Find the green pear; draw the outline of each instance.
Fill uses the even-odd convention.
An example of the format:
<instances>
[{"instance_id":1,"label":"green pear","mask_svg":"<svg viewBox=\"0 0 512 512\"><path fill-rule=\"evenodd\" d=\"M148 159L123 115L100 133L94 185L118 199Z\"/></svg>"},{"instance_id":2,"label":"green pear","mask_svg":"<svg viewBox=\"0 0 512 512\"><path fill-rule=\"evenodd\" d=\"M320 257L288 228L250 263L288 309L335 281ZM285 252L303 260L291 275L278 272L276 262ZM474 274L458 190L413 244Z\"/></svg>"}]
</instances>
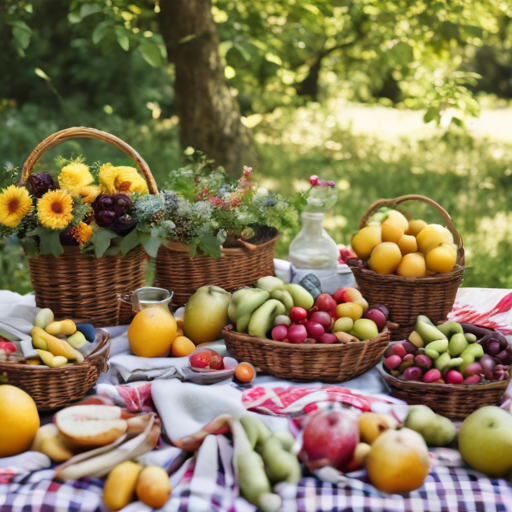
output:
<instances>
[{"instance_id":1,"label":"green pear","mask_svg":"<svg viewBox=\"0 0 512 512\"><path fill-rule=\"evenodd\" d=\"M438 340L447 339L446 335L436 328L436 326L431 322L429 318L423 315L418 315L415 327L415 331L419 334L422 339L427 345L430 343Z\"/></svg>"},{"instance_id":2,"label":"green pear","mask_svg":"<svg viewBox=\"0 0 512 512\"><path fill-rule=\"evenodd\" d=\"M477 337L475 334L471 333L465 333L464 335L466 339L469 343L473 343L477 341Z\"/></svg>"},{"instance_id":3,"label":"green pear","mask_svg":"<svg viewBox=\"0 0 512 512\"><path fill-rule=\"evenodd\" d=\"M290 294L292 297L294 302L294 306L301 307L307 310L311 309L314 305L314 301L313 297L306 289L301 286L297 284L286 284L284 287Z\"/></svg>"},{"instance_id":4,"label":"green pear","mask_svg":"<svg viewBox=\"0 0 512 512\"><path fill-rule=\"evenodd\" d=\"M444 339L445 340L437 340L430 343L425 347L425 354L433 359L437 359L442 353L448 351L448 340Z\"/></svg>"},{"instance_id":5,"label":"green pear","mask_svg":"<svg viewBox=\"0 0 512 512\"><path fill-rule=\"evenodd\" d=\"M461 354L468 346L468 342L465 337L463 333L457 333L452 335L450 339L449 346L449 351L452 356L457 356Z\"/></svg>"},{"instance_id":6,"label":"green pear","mask_svg":"<svg viewBox=\"0 0 512 512\"><path fill-rule=\"evenodd\" d=\"M258 288L242 288L242 289L235 291L232 296L228 309L228 314L229 318L232 322L236 322L243 316L249 315L265 302L270 296L269 292Z\"/></svg>"},{"instance_id":7,"label":"green pear","mask_svg":"<svg viewBox=\"0 0 512 512\"><path fill-rule=\"evenodd\" d=\"M262 338L267 338L267 332L271 330L274 325L274 320L276 316L285 314L285 307L282 302L275 299L270 299L258 308L252 315L248 327L248 334Z\"/></svg>"},{"instance_id":8,"label":"green pear","mask_svg":"<svg viewBox=\"0 0 512 512\"><path fill-rule=\"evenodd\" d=\"M445 368L445 367L450 366L451 360L451 356L449 352L444 352L436 358L434 363L436 368L441 371Z\"/></svg>"},{"instance_id":9,"label":"green pear","mask_svg":"<svg viewBox=\"0 0 512 512\"><path fill-rule=\"evenodd\" d=\"M418 432L425 440L429 445L438 446L444 446L452 442L456 434L456 430L454 425L449 419L434 413L429 407L421 405L418 405L409 407L408 414L403 426Z\"/></svg>"},{"instance_id":10,"label":"green pear","mask_svg":"<svg viewBox=\"0 0 512 512\"><path fill-rule=\"evenodd\" d=\"M284 282L282 279L272 276L266 276L259 279L258 280L255 285L257 288L262 289L270 293L276 288L284 286Z\"/></svg>"},{"instance_id":11,"label":"green pear","mask_svg":"<svg viewBox=\"0 0 512 512\"><path fill-rule=\"evenodd\" d=\"M459 450L464 460L474 469L491 477L500 478L508 476L512 471L512 415L505 410L495 406L487 406L477 410L465 419L459 431L458 438Z\"/></svg>"},{"instance_id":12,"label":"green pear","mask_svg":"<svg viewBox=\"0 0 512 512\"><path fill-rule=\"evenodd\" d=\"M449 321L437 326L437 329L440 331L449 339L455 334L460 333L460 334L464 334L464 332L462 326L458 323L453 321Z\"/></svg>"},{"instance_id":13,"label":"green pear","mask_svg":"<svg viewBox=\"0 0 512 512\"><path fill-rule=\"evenodd\" d=\"M283 288L276 288L271 292L270 297L277 300L281 301L284 305L286 314L288 314L291 308L294 307L294 301L291 295L288 291Z\"/></svg>"},{"instance_id":14,"label":"green pear","mask_svg":"<svg viewBox=\"0 0 512 512\"><path fill-rule=\"evenodd\" d=\"M208 285L200 288L192 295L185 307L184 320L184 335L197 344L214 341L221 338L222 329L229 323L228 314L228 308L231 298L231 294L219 287Z\"/></svg>"}]
</instances>

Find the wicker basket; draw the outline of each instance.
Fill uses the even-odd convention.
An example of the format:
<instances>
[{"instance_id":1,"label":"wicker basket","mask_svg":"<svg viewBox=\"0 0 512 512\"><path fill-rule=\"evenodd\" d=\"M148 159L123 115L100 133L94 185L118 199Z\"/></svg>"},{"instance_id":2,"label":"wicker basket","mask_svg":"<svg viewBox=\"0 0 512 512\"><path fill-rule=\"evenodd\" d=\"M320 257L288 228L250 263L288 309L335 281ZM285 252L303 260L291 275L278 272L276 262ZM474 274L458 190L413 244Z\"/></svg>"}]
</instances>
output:
<instances>
[{"instance_id":1,"label":"wicker basket","mask_svg":"<svg viewBox=\"0 0 512 512\"><path fill-rule=\"evenodd\" d=\"M369 370L377 364L389 344L389 331L386 327L377 337L369 340L344 344L292 344L254 337L249 335L227 330L222 333L229 351L237 360L250 362L261 372L270 374L279 378L301 381L319 381L333 383L344 382L355 378Z\"/></svg>"},{"instance_id":2,"label":"wicker basket","mask_svg":"<svg viewBox=\"0 0 512 512\"><path fill-rule=\"evenodd\" d=\"M396 207L405 201L420 201L432 206L441 214L447 227L453 235L454 241L458 248L458 260L454 269L448 273L435 274L419 278L404 277L396 275L384 275L351 264L351 269L361 293L370 304L380 303L388 307L390 314L389 320L400 325L399 329L392 329L391 340L399 340L407 338L414 328L418 315L427 315L434 324L445 320L453 306L458 289L463 281L464 268L464 250L461 236L455 228L448 213L436 202L426 197L418 195L407 195L394 199L378 201L370 207L360 222L359 229L365 227L372 213L382 207Z\"/></svg>"},{"instance_id":3,"label":"wicker basket","mask_svg":"<svg viewBox=\"0 0 512 512\"><path fill-rule=\"evenodd\" d=\"M222 257L218 259L205 255L190 257L188 247L182 244L170 242L159 248L156 261L155 280L155 286L174 292L173 305L178 306L184 305L197 289L206 285L215 285L231 292L245 286L251 286L262 276L275 275L274 266L274 260L275 246L279 236L277 230L268 227L266 235L267 240L257 245L242 240L238 240L238 247L222 247Z\"/></svg>"},{"instance_id":4,"label":"wicker basket","mask_svg":"<svg viewBox=\"0 0 512 512\"><path fill-rule=\"evenodd\" d=\"M379 370L390 390L392 396L403 400L411 405L426 405L439 414L447 417L454 421L462 421L473 412L478 409L485 406L496 405L504 394L510 381L510 372L508 380L471 385L463 385L441 384L406 381L395 377L386 372L380 364Z\"/></svg>"},{"instance_id":5,"label":"wicker basket","mask_svg":"<svg viewBox=\"0 0 512 512\"><path fill-rule=\"evenodd\" d=\"M7 384L19 387L28 393L34 400L39 411L47 411L62 407L82 398L90 388L94 386L99 377L100 373L108 371L109 367L107 362L110 354L110 336L108 332L100 329L96 332L100 338L100 342L97 348L86 357L82 363L58 368L51 368L44 366L35 366L22 363L14 363L0 362L0 377Z\"/></svg>"},{"instance_id":6,"label":"wicker basket","mask_svg":"<svg viewBox=\"0 0 512 512\"><path fill-rule=\"evenodd\" d=\"M82 254L78 247L65 247L62 255L57 258L50 255L38 255L29 259L31 278L38 308L51 308L57 318L85 318L98 327L128 324L134 316L131 308L120 301L119 297L144 285L147 260L144 250L139 245L125 256L119 255L98 257ZM101 140L121 150L137 164L146 179L150 193L157 194L157 187L148 165L133 148L113 135L92 128L76 127L63 130L52 135L39 144L27 158L22 171L22 183L26 181L35 165L45 152L63 142L75 138L91 138Z\"/></svg>"}]
</instances>

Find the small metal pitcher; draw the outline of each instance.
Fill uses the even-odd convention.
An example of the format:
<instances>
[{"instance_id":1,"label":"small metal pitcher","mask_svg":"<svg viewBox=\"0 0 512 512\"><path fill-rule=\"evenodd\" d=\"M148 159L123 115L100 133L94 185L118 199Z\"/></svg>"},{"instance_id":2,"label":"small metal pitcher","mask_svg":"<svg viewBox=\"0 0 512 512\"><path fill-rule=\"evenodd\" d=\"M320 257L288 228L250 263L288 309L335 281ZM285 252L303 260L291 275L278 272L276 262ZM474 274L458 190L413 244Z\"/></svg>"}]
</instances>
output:
<instances>
[{"instance_id":1,"label":"small metal pitcher","mask_svg":"<svg viewBox=\"0 0 512 512\"><path fill-rule=\"evenodd\" d=\"M169 307L171 303L174 293L165 289L154 287L142 287L130 293L128 293L120 299L126 303L131 304L134 311L139 312L150 307L161 307L170 313Z\"/></svg>"}]
</instances>

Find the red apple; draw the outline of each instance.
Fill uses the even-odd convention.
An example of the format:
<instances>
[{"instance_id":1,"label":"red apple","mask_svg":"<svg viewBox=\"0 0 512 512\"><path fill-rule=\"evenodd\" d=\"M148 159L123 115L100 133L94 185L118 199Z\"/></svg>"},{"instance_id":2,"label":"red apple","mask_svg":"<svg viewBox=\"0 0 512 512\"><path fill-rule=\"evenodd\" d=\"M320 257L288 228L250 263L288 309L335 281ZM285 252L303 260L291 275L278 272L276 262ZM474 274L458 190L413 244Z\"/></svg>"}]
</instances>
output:
<instances>
[{"instance_id":1,"label":"red apple","mask_svg":"<svg viewBox=\"0 0 512 512\"><path fill-rule=\"evenodd\" d=\"M346 287L341 294L342 303L343 302L353 302L356 300L362 299L363 297L360 291L355 288L351 287Z\"/></svg>"},{"instance_id":2,"label":"red apple","mask_svg":"<svg viewBox=\"0 0 512 512\"><path fill-rule=\"evenodd\" d=\"M385 305L381 304L373 304L368 307L368 311L371 310L376 309L382 312L386 318L386 320L388 319L389 315L389 310Z\"/></svg>"},{"instance_id":3,"label":"red apple","mask_svg":"<svg viewBox=\"0 0 512 512\"><path fill-rule=\"evenodd\" d=\"M336 305L335 301L330 295L326 293L321 293L318 297L315 304L318 309L322 311L328 311L335 308L337 304Z\"/></svg>"},{"instance_id":4,"label":"red apple","mask_svg":"<svg viewBox=\"0 0 512 512\"><path fill-rule=\"evenodd\" d=\"M306 325L306 329L309 336L317 340L322 336L325 334L325 330L323 326L317 322L313 322L309 321Z\"/></svg>"},{"instance_id":5,"label":"red apple","mask_svg":"<svg viewBox=\"0 0 512 512\"><path fill-rule=\"evenodd\" d=\"M288 342L295 344L299 344L303 342L308 336L308 334L305 325L294 324L289 327L288 332Z\"/></svg>"},{"instance_id":6,"label":"red apple","mask_svg":"<svg viewBox=\"0 0 512 512\"><path fill-rule=\"evenodd\" d=\"M329 465L343 471L353 458L354 452L360 438L357 418L353 413L347 410L339 410L337 411L321 411L314 414L307 424L303 434L303 451L307 459L308 466L312 470Z\"/></svg>"},{"instance_id":7,"label":"red apple","mask_svg":"<svg viewBox=\"0 0 512 512\"><path fill-rule=\"evenodd\" d=\"M310 322L318 323L320 324L326 329L330 328L331 324L331 317L328 312L324 311L318 311L314 313L313 313L310 318Z\"/></svg>"},{"instance_id":8,"label":"red apple","mask_svg":"<svg viewBox=\"0 0 512 512\"><path fill-rule=\"evenodd\" d=\"M342 302L343 302L342 296L345 289L346 288L341 288L337 290L336 291L332 296L333 298L336 302L338 304Z\"/></svg>"},{"instance_id":9,"label":"red apple","mask_svg":"<svg viewBox=\"0 0 512 512\"><path fill-rule=\"evenodd\" d=\"M294 322L299 322L306 319L308 315L307 311L303 308L301 307L292 307L289 313L289 315L290 319Z\"/></svg>"},{"instance_id":10,"label":"red apple","mask_svg":"<svg viewBox=\"0 0 512 512\"><path fill-rule=\"evenodd\" d=\"M383 314L381 310L377 309L369 309L364 313L363 317L371 320L375 322L380 333L383 330L386 324L387 319L385 315Z\"/></svg>"}]
</instances>

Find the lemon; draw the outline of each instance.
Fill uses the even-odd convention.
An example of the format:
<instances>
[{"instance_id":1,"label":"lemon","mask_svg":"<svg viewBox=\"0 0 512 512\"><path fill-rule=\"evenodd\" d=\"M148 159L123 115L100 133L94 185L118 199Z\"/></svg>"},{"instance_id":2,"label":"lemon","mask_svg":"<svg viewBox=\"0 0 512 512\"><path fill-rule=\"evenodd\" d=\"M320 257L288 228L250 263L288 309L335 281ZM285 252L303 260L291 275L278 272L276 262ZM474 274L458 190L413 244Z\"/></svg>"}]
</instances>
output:
<instances>
[{"instance_id":1,"label":"lemon","mask_svg":"<svg viewBox=\"0 0 512 512\"><path fill-rule=\"evenodd\" d=\"M9 385L0 385L0 458L17 455L27 450L30 446L40 426L40 421L36 405L33 399L25 392L19 388Z\"/></svg>"},{"instance_id":2,"label":"lemon","mask_svg":"<svg viewBox=\"0 0 512 512\"><path fill-rule=\"evenodd\" d=\"M160 307L151 307L138 312L132 322L128 330L128 339L132 350L135 355L143 357L162 357L168 355L172 344L177 335L177 324L171 313Z\"/></svg>"}]
</instances>

